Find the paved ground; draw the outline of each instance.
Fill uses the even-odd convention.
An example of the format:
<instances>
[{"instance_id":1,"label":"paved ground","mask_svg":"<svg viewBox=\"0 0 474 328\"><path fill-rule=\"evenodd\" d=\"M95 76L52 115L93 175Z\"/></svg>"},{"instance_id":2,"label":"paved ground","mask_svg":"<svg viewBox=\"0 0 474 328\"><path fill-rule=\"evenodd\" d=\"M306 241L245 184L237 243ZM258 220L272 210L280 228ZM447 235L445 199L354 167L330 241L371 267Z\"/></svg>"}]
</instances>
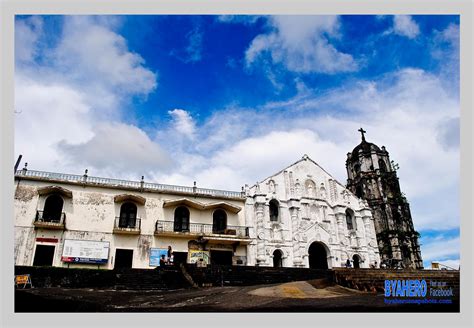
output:
<instances>
[{"instance_id":1,"label":"paved ground","mask_svg":"<svg viewBox=\"0 0 474 328\"><path fill-rule=\"evenodd\" d=\"M356 291L335 285L331 286L323 284L319 281L309 281L270 285L265 285L246 287L218 287L187 289L168 291L146 291L46 288L37 288L21 290L17 290L15 296L15 312L176 312L336 312L392 312L396 311L409 312L459 312L459 303L452 305L413 304L407 305L389 305L385 304L383 295Z\"/></svg>"}]
</instances>

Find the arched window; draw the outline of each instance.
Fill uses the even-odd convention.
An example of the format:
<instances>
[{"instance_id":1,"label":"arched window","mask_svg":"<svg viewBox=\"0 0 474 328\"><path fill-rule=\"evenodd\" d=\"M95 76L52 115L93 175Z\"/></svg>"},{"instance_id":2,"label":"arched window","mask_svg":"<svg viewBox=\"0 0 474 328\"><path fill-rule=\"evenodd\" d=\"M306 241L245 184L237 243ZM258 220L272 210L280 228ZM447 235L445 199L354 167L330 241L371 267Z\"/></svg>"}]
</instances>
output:
<instances>
[{"instance_id":1,"label":"arched window","mask_svg":"<svg viewBox=\"0 0 474 328\"><path fill-rule=\"evenodd\" d=\"M354 218L353 214L350 210L346 210L346 219L347 229L349 230L353 230L355 229Z\"/></svg>"},{"instance_id":2,"label":"arched window","mask_svg":"<svg viewBox=\"0 0 474 328\"><path fill-rule=\"evenodd\" d=\"M360 171L360 164L355 164L354 166L354 170L355 174L358 174Z\"/></svg>"},{"instance_id":3,"label":"arched window","mask_svg":"<svg viewBox=\"0 0 474 328\"><path fill-rule=\"evenodd\" d=\"M306 179L305 185L306 191L306 195L309 197L315 197L316 186L314 182L313 181L308 179L307 181Z\"/></svg>"},{"instance_id":4,"label":"arched window","mask_svg":"<svg viewBox=\"0 0 474 328\"><path fill-rule=\"evenodd\" d=\"M270 217L270 221L275 221L275 222L279 220L279 204L277 200L273 199L269 202L269 209Z\"/></svg>"},{"instance_id":5,"label":"arched window","mask_svg":"<svg viewBox=\"0 0 474 328\"><path fill-rule=\"evenodd\" d=\"M383 159L379 159L378 162L380 171L382 172L386 172L387 170L386 165Z\"/></svg>"},{"instance_id":6,"label":"arched window","mask_svg":"<svg viewBox=\"0 0 474 328\"><path fill-rule=\"evenodd\" d=\"M189 231L189 222L190 214L189 209L183 206L177 207L174 213L174 231L179 232L184 232Z\"/></svg>"},{"instance_id":7,"label":"arched window","mask_svg":"<svg viewBox=\"0 0 474 328\"><path fill-rule=\"evenodd\" d=\"M43 211L43 220L49 222L60 222L62 213L63 203L63 199L57 194L53 194L46 199Z\"/></svg>"},{"instance_id":8,"label":"arched window","mask_svg":"<svg viewBox=\"0 0 474 328\"><path fill-rule=\"evenodd\" d=\"M402 221L402 217L398 208L394 207L392 208L392 212L395 224L399 226L402 226L403 222Z\"/></svg>"},{"instance_id":9,"label":"arched window","mask_svg":"<svg viewBox=\"0 0 474 328\"><path fill-rule=\"evenodd\" d=\"M119 228L135 228L136 224L137 214L137 206L133 203L129 202L125 202L127 203L122 204L120 210Z\"/></svg>"},{"instance_id":10,"label":"arched window","mask_svg":"<svg viewBox=\"0 0 474 328\"><path fill-rule=\"evenodd\" d=\"M221 209L217 209L213 214L213 233L217 233L220 234L224 233L224 232L227 227L227 215L225 211Z\"/></svg>"},{"instance_id":11,"label":"arched window","mask_svg":"<svg viewBox=\"0 0 474 328\"><path fill-rule=\"evenodd\" d=\"M363 198L364 196L363 190L361 186L360 185L356 187L356 196L360 198Z\"/></svg>"}]
</instances>

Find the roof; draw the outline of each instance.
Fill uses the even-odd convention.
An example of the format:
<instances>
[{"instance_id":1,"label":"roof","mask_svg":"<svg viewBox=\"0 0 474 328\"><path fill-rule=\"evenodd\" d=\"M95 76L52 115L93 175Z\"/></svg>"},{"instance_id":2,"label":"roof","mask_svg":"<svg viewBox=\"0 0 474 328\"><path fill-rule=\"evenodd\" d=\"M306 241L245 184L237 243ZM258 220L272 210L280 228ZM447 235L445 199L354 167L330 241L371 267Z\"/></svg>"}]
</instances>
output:
<instances>
[{"instance_id":1,"label":"roof","mask_svg":"<svg viewBox=\"0 0 474 328\"><path fill-rule=\"evenodd\" d=\"M241 192L224 190L212 189L164 184L153 183L142 181L135 181L106 178L81 175L59 173L40 171L28 170L22 169L15 172L15 179L22 179L47 182L62 183L73 185L89 186L111 188L124 190L143 191L159 193L167 193L183 195L191 195L209 198L223 198L237 200L241 200L245 199L245 195ZM50 192L52 187L56 192L61 190L56 186L45 188L45 192ZM63 194L68 194L65 188Z\"/></svg>"},{"instance_id":2,"label":"roof","mask_svg":"<svg viewBox=\"0 0 474 328\"><path fill-rule=\"evenodd\" d=\"M368 142L364 139L361 143L354 148L352 152L352 157L354 157L358 156L359 152L362 151L362 153L370 153L373 151L379 152L381 151L380 148L376 145L372 143Z\"/></svg>"},{"instance_id":3,"label":"roof","mask_svg":"<svg viewBox=\"0 0 474 328\"><path fill-rule=\"evenodd\" d=\"M271 178L276 176L294 166L303 161L310 161L330 177L338 184L344 188L346 188L346 186L345 186L336 179L328 172L316 162L312 159L306 154L304 154L301 159L287 166L283 169L273 174L258 182L260 185L264 181ZM254 184L251 188L256 186L256 184Z\"/></svg>"},{"instance_id":4,"label":"roof","mask_svg":"<svg viewBox=\"0 0 474 328\"><path fill-rule=\"evenodd\" d=\"M213 209L222 208L232 213L236 214L241 211L241 207L222 201L208 204L204 204L200 202L193 200L185 198L174 200L165 200L163 204L163 208L169 207L173 207L181 205L187 206L195 209L202 210L209 210Z\"/></svg>"}]
</instances>

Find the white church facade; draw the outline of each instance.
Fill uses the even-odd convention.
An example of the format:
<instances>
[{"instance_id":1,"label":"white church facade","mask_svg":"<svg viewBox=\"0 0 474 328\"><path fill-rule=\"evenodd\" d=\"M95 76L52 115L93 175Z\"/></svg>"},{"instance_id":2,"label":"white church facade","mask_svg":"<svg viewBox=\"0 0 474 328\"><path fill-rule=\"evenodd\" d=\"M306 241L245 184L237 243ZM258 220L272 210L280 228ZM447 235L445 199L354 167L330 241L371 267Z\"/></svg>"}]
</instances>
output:
<instances>
[{"instance_id":1,"label":"white church facade","mask_svg":"<svg viewBox=\"0 0 474 328\"><path fill-rule=\"evenodd\" d=\"M373 218L367 203L357 197L334 179L315 162L305 155L302 159L251 187L246 187L239 192L159 184L142 181L129 181L88 176L34 171L25 169L15 172L14 224L15 228L15 265L50 265L60 267L82 267L110 269L124 267L151 269L165 264L159 260L169 261L168 255L172 253L174 262L227 264L231 265L305 267L324 269L344 266L348 258L353 266L365 268L380 261Z\"/></svg>"}]
</instances>

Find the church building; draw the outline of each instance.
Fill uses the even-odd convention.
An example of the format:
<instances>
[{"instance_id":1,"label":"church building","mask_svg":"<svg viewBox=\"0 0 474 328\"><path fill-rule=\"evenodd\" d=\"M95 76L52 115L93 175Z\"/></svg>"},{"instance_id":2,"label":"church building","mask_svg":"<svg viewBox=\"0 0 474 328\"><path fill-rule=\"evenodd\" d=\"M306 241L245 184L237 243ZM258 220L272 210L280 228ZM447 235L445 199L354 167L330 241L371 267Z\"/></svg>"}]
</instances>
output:
<instances>
[{"instance_id":1,"label":"church building","mask_svg":"<svg viewBox=\"0 0 474 328\"><path fill-rule=\"evenodd\" d=\"M249 260L252 265L295 267L306 267L324 269L345 266L348 259L354 267L368 268L371 264L380 263L373 218L368 204L354 195L305 154L302 159L251 187L247 193L246 206L246 216L256 231L255 242L249 246Z\"/></svg>"},{"instance_id":2,"label":"church building","mask_svg":"<svg viewBox=\"0 0 474 328\"><path fill-rule=\"evenodd\" d=\"M15 224L15 265L48 265L61 267L136 268L155 268L171 261L187 263L287 267L300 267L326 269L345 266L349 263L356 268L368 268L389 259L402 261L405 268L423 268L417 233L414 229L408 202L401 192L397 176L386 150L366 141L362 128L362 141L347 157L346 165L348 176L347 187L340 183L307 155L284 169L240 191L230 191L190 187L145 182L143 176L140 182L89 176L87 171L82 175L35 171L25 168L15 173L15 197L14 202Z\"/></svg>"}]
</instances>

